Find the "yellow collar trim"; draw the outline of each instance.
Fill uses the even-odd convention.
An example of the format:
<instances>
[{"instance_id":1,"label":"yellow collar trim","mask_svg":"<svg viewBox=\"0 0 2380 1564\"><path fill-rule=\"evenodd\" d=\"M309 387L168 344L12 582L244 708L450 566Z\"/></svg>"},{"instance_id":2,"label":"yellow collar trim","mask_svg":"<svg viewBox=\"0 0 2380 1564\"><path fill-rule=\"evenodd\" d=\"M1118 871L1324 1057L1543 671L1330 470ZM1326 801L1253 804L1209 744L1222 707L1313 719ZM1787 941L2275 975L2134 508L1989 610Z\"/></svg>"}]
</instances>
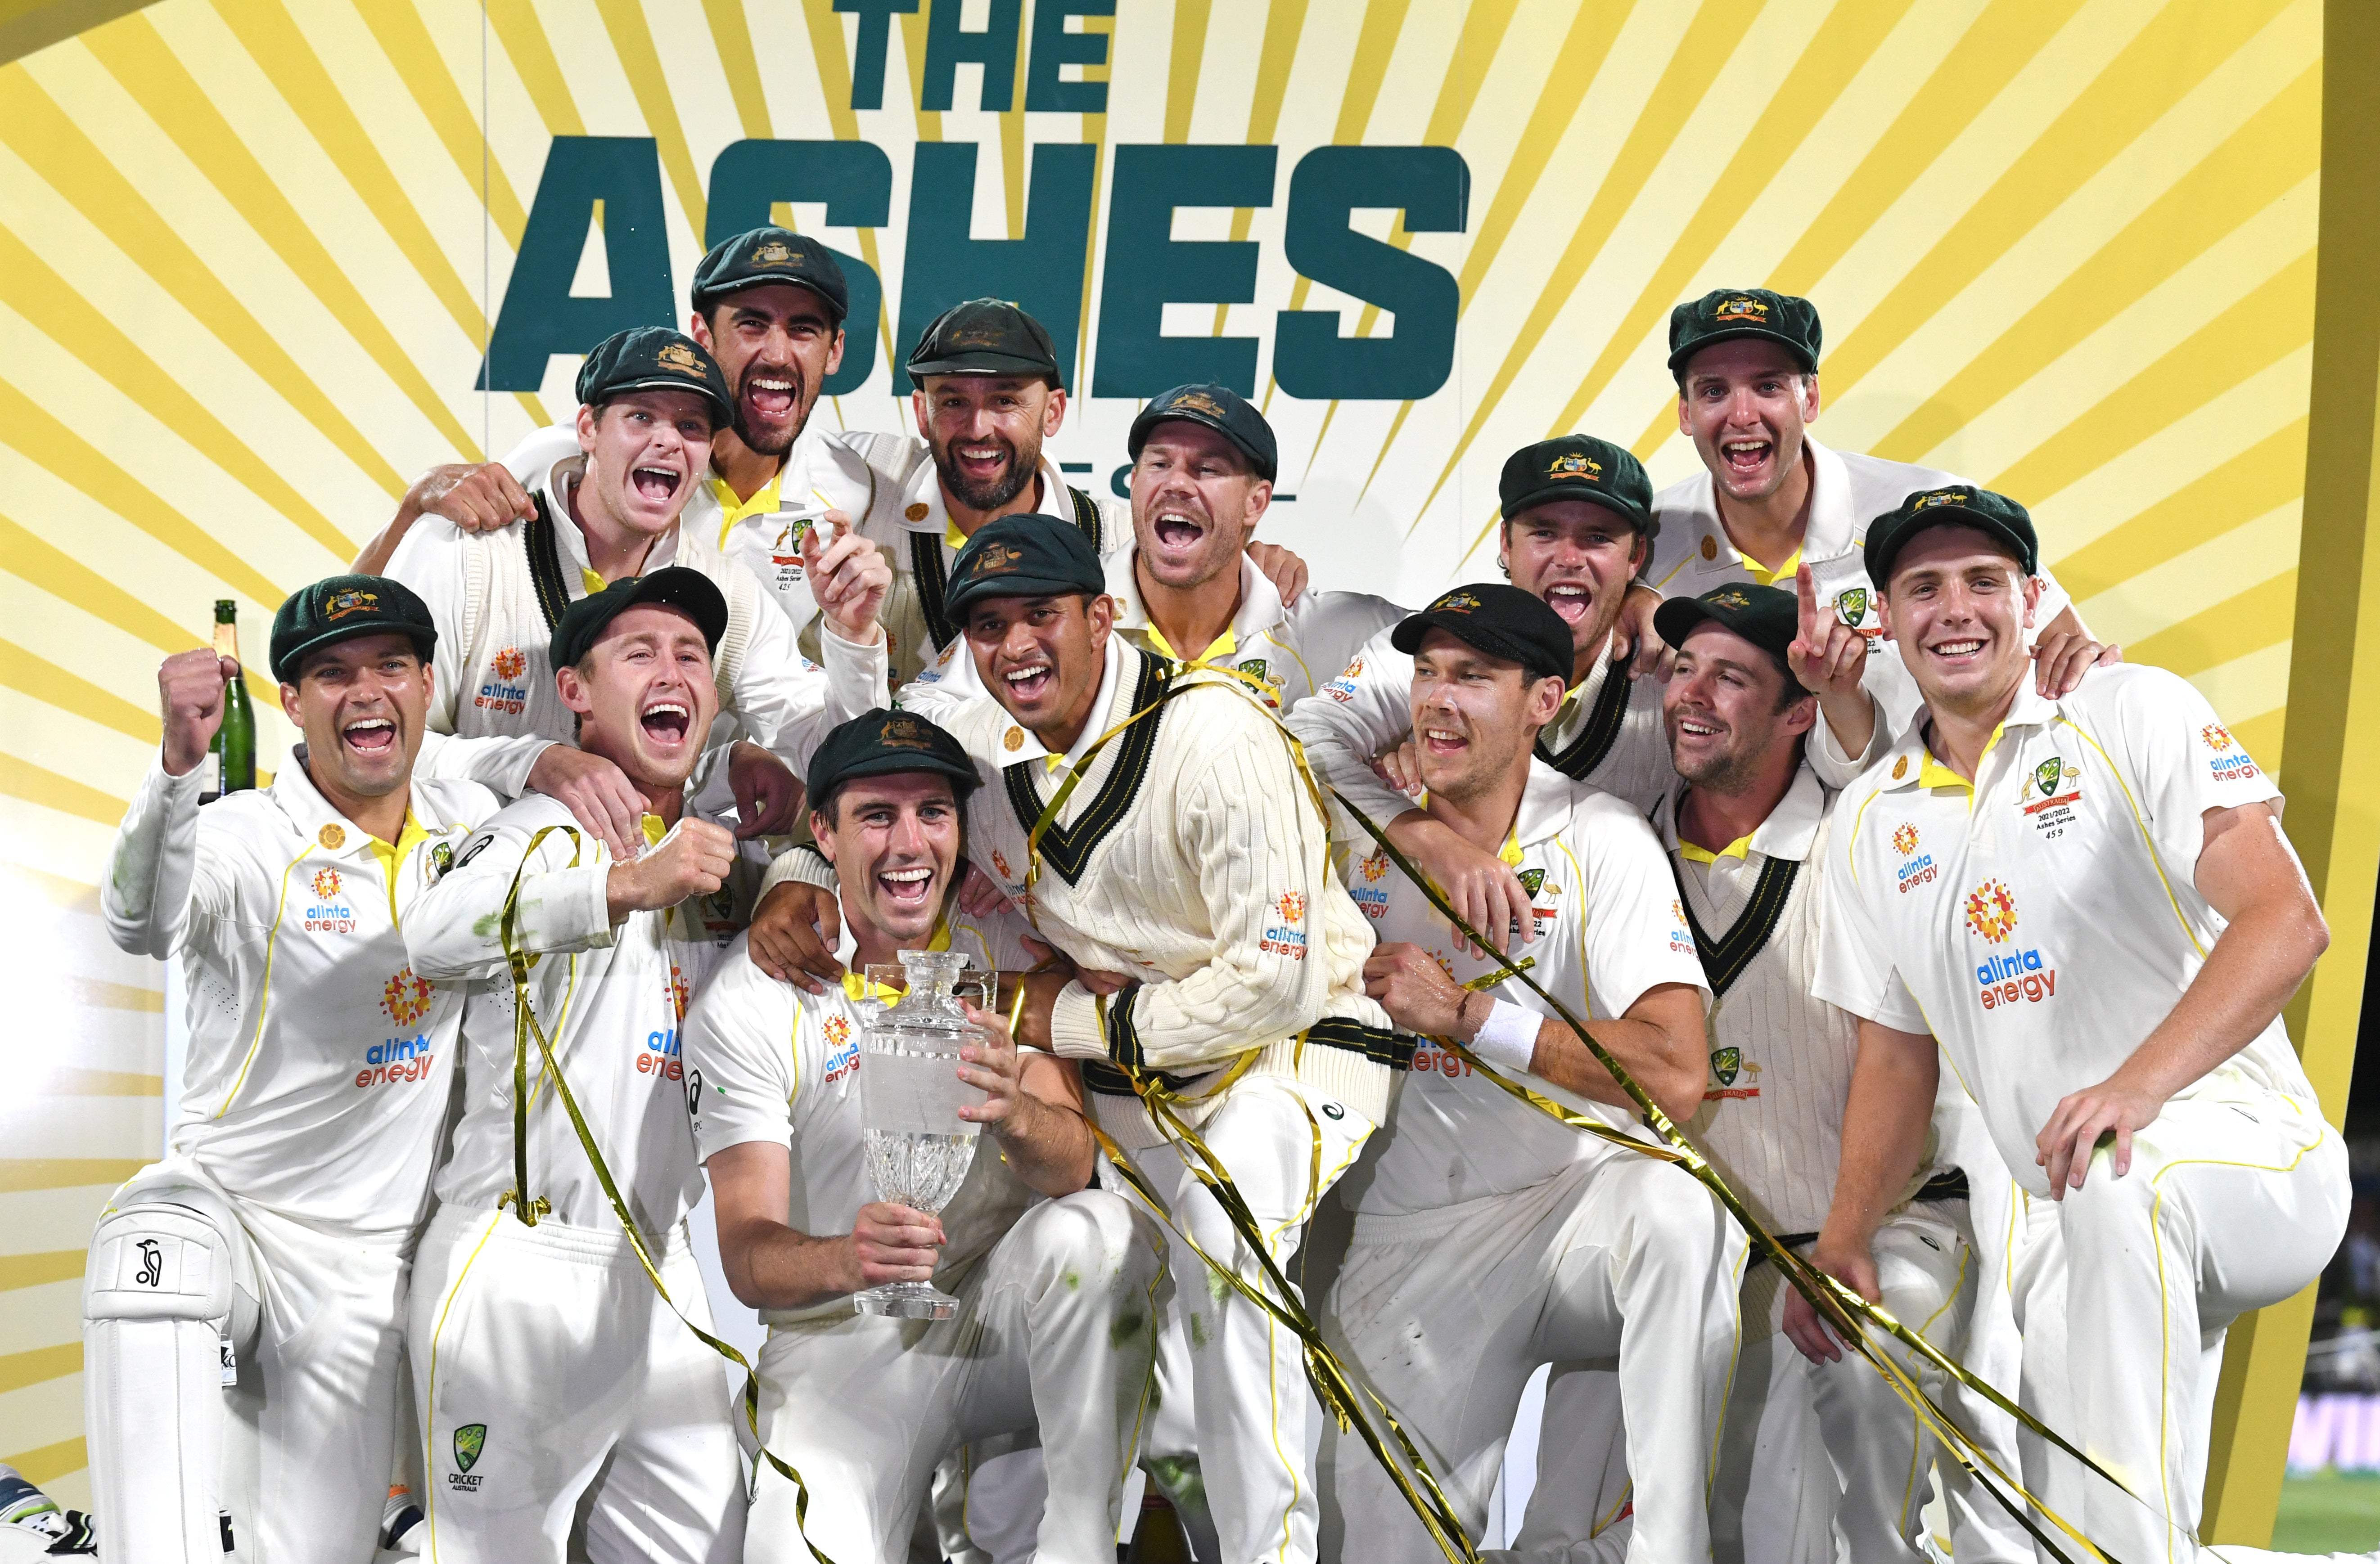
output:
<instances>
[{"instance_id":1,"label":"yellow collar trim","mask_svg":"<svg viewBox=\"0 0 2380 1564\"><path fill-rule=\"evenodd\" d=\"M640 816L639 826L648 847L657 846L667 830L667 826L660 816L647 813Z\"/></svg>"},{"instance_id":2,"label":"yellow collar trim","mask_svg":"<svg viewBox=\"0 0 2380 1564\"><path fill-rule=\"evenodd\" d=\"M1968 792L1972 806L1973 785L1970 779L1961 776L1937 758L1928 747L1923 747L1917 783L1921 788L1955 788ZM1996 727L1976 764L1978 773L2005 732L2005 723Z\"/></svg>"},{"instance_id":3,"label":"yellow collar trim","mask_svg":"<svg viewBox=\"0 0 2380 1564\"><path fill-rule=\"evenodd\" d=\"M1774 572L1767 569L1750 557L1738 551L1742 564L1747 573L1759 584L1765 586L1775 586L1779 579L1790 580L1795 577L1802 564L1803 549L1798 547Z\"/></svg>"},{"instance_id":4,"label":"yellow collar trim","mask_svg":"<svg viewBox=\"0 0 2380 1564\"><path fill-rule=\"evenodd\" d=\"M783 471L781 466L779 472L748 500L739 500L731 485L723 479L713 474L707 481L720 503L722 514L719 545L724 551L731 531L742 520L752 515L779 510Z\"/></svg>"},{"instance_id":5,"label":"yellow collar trim","mask_svg":"<svg viewBox=\"0 0 2380 1564\"><path fill-rule=\"evenodd\" d=\"M968 535L959 529L954 521L946 520L943 540L946 545L954 552L963 549L968 541Z\"/></svg>"},{"instance_id":6,"label":"yellow collar trim","mask_svg":"<svg viewBox=\"0 0 2380 1564\"><path fill-rule=\"evenodd\" d=\"M1194 659L1185 659L1171 646L1152 620L1146 631L1155 649L1161 655L1175 662L1208 661L1217 657L1232 655L1236 649L1236 633L1229 624L1221 634Z\"/></svg>"},{"instance_id":7,"label":"yellow collar trim","mask_svg":"<svg viewBox=\"0 0 2380 1564\"><path fill-rule=\"evenodd\" d=\"M846 971L842 980L845 995L856 1003L872 1000L886 1003L896 1002L904 991L886 985L869 983L863 971ZM927 948L931 951L947 951L951 945L951 934L947 920L941 920L937 923Z\"/></svg>"},{"instance_id":8,"label":"yellow collar trim","mask_svg":"<svg viewBox=\"0 0 2380 1564\"><path fill-rule=\"evenodd\" d=\"M396 887L398 869L405 859L416 847L428 839L428 834L408 807L397 842L392 844L366 832L366 841L379 862L389 900L393 923L396 918Z\"/></svg>"},{"instance_id":9,"label":"yellow collar trim","mask_svg":"<svg viewBox=\"0 0 2380 1564\"><path fill-rule=\"evenodd\" d=\"M1724 857L1730 857L1748 862L1751 836L1739 838L1716 853L1681 838L1679 847L1681 856L1690 861L1710 865Z\"/></svg>"},{"instance_id":10,"label":"yellow collar trim","mask_svg":"<svg viewBox=\"0 0 2380 1564\"><path fill-rule=\"evenodd\" d=\"M1500 860L1516 868L1522 864L1524 855L1517 840L1517 819L1512 828L1509 829L1507 839L1499 854Z\"/></svg>"},{"instance_id":11,"label":"yellow collar trim","mask_svg":"<svg viewBox=\"0 0 2380 1564\"><path fill-rule=\"evenodd\" d=\"M608 584L601 575L590 568L582 567L582 585L586 595L592 596L599 594L607 588Z\"/></svg>"}]
</instances>

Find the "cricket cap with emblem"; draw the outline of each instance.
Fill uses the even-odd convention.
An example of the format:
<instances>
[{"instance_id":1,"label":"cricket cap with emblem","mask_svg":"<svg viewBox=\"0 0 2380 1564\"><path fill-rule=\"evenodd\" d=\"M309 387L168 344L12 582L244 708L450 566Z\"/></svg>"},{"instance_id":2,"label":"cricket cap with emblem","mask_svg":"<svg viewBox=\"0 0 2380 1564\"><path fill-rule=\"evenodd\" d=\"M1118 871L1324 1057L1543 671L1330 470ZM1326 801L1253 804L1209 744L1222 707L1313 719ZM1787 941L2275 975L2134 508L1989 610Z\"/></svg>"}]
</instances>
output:
<instances>
[{"instance_id":1,"label":"cricket cap with emblem","mask_svg":"<svg viewBox=\"0 0 2380 1564\"><path fill-rule=\"evenodd\" d=\"M275 614L268 645L271 671L281 683L293 683L306 654L355 637L398 633L409 637L420 661L430 661L438 635L431 611L410 588L391 577L350 573L327 578L291 594Z\"/></svg>"},{"instance_id":2,"label":"cricket cap with emblem","mask_svg":"<svg viewBox=\"0 0 2380 1564\"><path fill-rule=\"evenodd\" d=\"M1966 526L1994 538L2010 551L2026 576L2038 574L2038 540L2028 512L2021 503L1996 492L1971 485L1954 485L1910 493L1894 510L1871 521L1864 543L1864 564L1871 582L1888 594L1894 564L1912 538L1925 530L1942 525Z\"/></svg>"},{"instance_id":3,"label":"cricket cap with emblem","mask_svg":"<svg viewBox=\"0 0 2380 1564\"><path fill-rule=\"evenodd\" d=\"M947 731L915 713L878 708L840 724L828 734L812 758L806 780L808 797L814 801L828 799L838 786L854 779L900 773L938 773L952 780L956 796L964 800L981 780L965 749Z\"/></svg>"},{"instance_id":4,"label":"cricket cap with emblem","mask_svg":"<svg viewBox=\"0 0 2380 1564\"><path fill-rule=\"evenodd\" d=\"M1174 387L1148 403L1129 427L1127 455L1135 461L1157 425L1170 420L1196 423L1220 433L1251 461L1258 477L1269 482L1277 477L1277 442L1272 429L1258 410L1231 388L1216 383L1196 383Z\"/></svg>"},{"instance_id":5,"label":"cricket cap with emblem","mask_svg":"<svg viewBox=\"0 0 2380 1564\"><path fill-rule=\"evenodd\" d=\"M1534 594L1505 583L1458 586L1397 624L1390 636L1394 649L1411 656L1419 649L1429 629L1441 629L1486 654L1520 663L1531 678L1559 677L1568 685L1572 667L1572 639L1570 626L1551 607Z\"/></svg>"},{"instance_id":6,"label":"cricket cap with emblem","mask_svg":"<svg viewBox=\"0 0 2380 1564\"><path fill-rule=\"evenodd\" d=\"M841 324L848 311L849 296L846 277L833 252L816 240L773 225L764 225L738 234L712 247L697 267L690 292L693 309L707 315L719 302L744 289L772 285L791 285L810 290L829 307L835 323Z\"/></svg>"},{"instance_id":7,"label":"cricket cap with emblem","mask_svg":"<svg viewBox=\"0 0 2380 1564\"><path fill-rule=\"evenodd\" d=\"M1064 390L1064 379L1051 337L1039 321L1014 302L986 297L965 301L947 309L928 324L907 358L905 369L913 382L935 375L1040 377L1054 389Z\"/></svg>"},{"instance_id":8,"label":"cricket cap with emblem","mask_svg":"<svg viewBox=\"0 0 2380 1564\"><path fill-rule=\"evenodd\" d=\"M1643 466L1632 453L1595 437L1574 434L1542 441L1515 452L1504 465L1500 480L1500 512L1507 522L1525 509L1559 500L1582 500L1603 506L1621 515L1649 540L1658 533L1649 479Z\"/></svg>"},{"instance_id":9,"label":"cricket cap with emblem","mask_svg":"<svg viewBox=\"0 0 2380 1564\"><path fill-rule=\"evenodd\" d=\"M944 612L953 624L964 624L972 603L988 598L1032 598L1081 594L1097 597L1106 592L1106 578L1098 552L1086 533L1074 523L1045 515L1028 513L1000 517L978 529L953 560L944 595Z\"/></svg>"},{"instance_id":10,"label":"cricket cap with emblem","mask_svg":"<svg viewBox=\"0 0 2380 1564\"><path fill-rule=\"evenodd\" d=\"M1792 680L1787 652L1799 632L1799 601L1796 593L1779 588L1732 582L1698 596L1669 598L1654 612L1656 633L1671 648L1682 648L1694 629L1705 623L1717 624L1767 652Z\"/></svg>"},{"instance_id":11,"label":"cricket cap with emblem","mask_svg":"<svg viewBox=\"0 0 2380 1564\"><path fill-rule=\"evenodd\" d=\"M734 405L722 372L710 353L691 338L668 327L647 326L625 329L601 341L585 358L577 379L576 391L580 405L598 408L627 394L650 390L691 391L710 404L714 428L723 427L733 419Z\"/></svg>"},{"instance_id":12,"label":"cricket cap with emblem","mask_svg":"<svg viewBox=\"0 0 2380 1564\"><path fill-rule=\"evenodd\" d=\"M1674 377L1682 377L1694 354L1716 343L1741 338L1756 338L1775 342L1793 355L1804 372L1815 372L1822 341L1822 328L1817 311L1808 299L1760 288L1718 289L1673 309L1670 321L1668 366Z\"/></svg>"},{"instance_id":13,"label":"cricket cap with emblem","mask_svg":"<svg viewBox=\"0 0 2380 1564\"><path fill-rule=\"evenodd\" d=\"M689 567L669 566L640 576L625 577L569 605L556 625L548 648L553 668L576 667L595 645L609 624L626 609L647 603L676 608L692 618L704 636L707 649L714 653L728 622L728 607L720 588L706 574Z\"/></svg>"}]
</instances>

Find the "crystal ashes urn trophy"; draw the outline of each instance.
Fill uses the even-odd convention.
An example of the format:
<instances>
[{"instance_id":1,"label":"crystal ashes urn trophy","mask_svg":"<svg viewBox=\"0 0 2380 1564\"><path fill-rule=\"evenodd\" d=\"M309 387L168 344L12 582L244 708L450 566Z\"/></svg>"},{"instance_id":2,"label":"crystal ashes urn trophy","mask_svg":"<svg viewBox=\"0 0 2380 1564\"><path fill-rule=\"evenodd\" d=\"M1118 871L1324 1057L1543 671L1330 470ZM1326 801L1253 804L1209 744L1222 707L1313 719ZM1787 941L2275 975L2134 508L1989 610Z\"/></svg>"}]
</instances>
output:
<instances>
[{"instance_id":1,"label":"crystal ashes urn trophy","mask_svg":"<svg viewBox=\"0 0 2380 1564\"><path fill-rule=\"evenodd\" d=\"M860 1078L865 1157L880 1199L936 1216L959 1190L973 1162L979 1126L958 1116L960 1107L980 1105L984 1095L957 1077L961 1047L978 1034L967 1022L956 991L965 980L965 956L962 952L899 952L907 988L901 1000L880 1011L865 1028ZM956 1313L957 1299L925 1281L884 1283L854 1294L855 1308L861 1313L911 1319L945 1319Z\"/></svg>"}]
</instances>

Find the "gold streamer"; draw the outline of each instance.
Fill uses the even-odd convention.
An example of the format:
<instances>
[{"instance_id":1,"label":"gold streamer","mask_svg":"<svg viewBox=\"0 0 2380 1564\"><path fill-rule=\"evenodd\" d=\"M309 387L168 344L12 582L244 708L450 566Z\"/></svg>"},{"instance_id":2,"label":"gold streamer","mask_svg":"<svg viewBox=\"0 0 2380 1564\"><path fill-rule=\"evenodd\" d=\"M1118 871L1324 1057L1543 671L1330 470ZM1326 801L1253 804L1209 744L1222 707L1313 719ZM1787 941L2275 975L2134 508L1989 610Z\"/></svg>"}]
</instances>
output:
<instances>
[{"instance_id":1,"label":"gold streamer","mask_svg":"<svg viewBox=\"0 0 2380 1564\"><path fill-rule=\"evenodd\" d=\"M1514 977L1551 1007L1638 1108L1674 1161L1697 1179L1744 1230L1753 1245L1814 1307L1837 1325L1845 1343L1862 1354L1992 1497L2060 1564L2073 1561L1983 1473L1988 1472L2102 1564L2122 1564L2003 1470L1913 1379L1868 1339L1861 1324L1870 1324L2015 1417L2022 1425L2060 1449L2136 1502L2143 1502L2119 1479L2014 1401L1839 1279L1815 1267L1775 1239L1627 1071L1591 1034L1584 1022L1463 920L1438 889L1359 808L1334 789L1331 794L1458 932L1500 966L1488 981ZM1452 1045L1465 1061L1516 1096L1546 1109L1558 1107L1503 1079L1460 1045ZM1659 1150L1623 1135L1609 1135L1618 1144L1649 1155Z\"/></svg>"},{"instance_id":2,"label":"gold streamer","mask_svg":"<svg viewBox=\"0 0 2380 1564\"><path fill-rule=\"evenodd\" d=\"M547 826L534 833L505 897L499 934L513 982L516 1009L515 1124L516 1187L498 1202L500 1211L508 1204L525 1226L534 1227L551 1206L542 1197L528 1198L526 1060L528 1040L532 1037L577 1136L638 1260L660 1299L699 1340L747 1373L741 1406L762 1459L795 1486L796 1528L816 1564L835 1563L806 1536L808 1489L799 1472L769 1449L758 1422L759 1396L757 1370L738 1349L692 1322L674 1301L581 1112L544 1030L534 1015L526 979L537 958L519 950L515 939L515 922L521 879L543 838L558 830L569 836L574 846L569 867L576 867L583 845L579 831L571 826Z\"/></svg>"}]
</instances>

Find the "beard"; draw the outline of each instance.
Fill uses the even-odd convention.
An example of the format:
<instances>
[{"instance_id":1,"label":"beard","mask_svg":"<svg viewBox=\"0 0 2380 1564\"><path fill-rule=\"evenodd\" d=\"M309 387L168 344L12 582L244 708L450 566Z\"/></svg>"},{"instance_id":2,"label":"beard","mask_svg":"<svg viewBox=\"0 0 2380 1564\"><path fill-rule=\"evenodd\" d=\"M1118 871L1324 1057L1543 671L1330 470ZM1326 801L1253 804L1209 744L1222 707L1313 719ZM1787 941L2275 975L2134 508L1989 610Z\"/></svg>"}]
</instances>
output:
<instances>
[{"instance_id":1,"label":"beard","mask_svg":"<svg viewBox=\"0 0 2380 1564\"><path fill-rule=\"evenodd\" d=\"M1022 451L1003 438L994 437L993 442L1006 449L1008 461L1002 476L989 484L978 484L969 479L949 455L949 445L935 446L932 452L941 481L945 489L969 509L980 513L997 510L1016 499L1038 477L1040 451L1038 443L1029 451Z\"/></svg>"},{"instance_id":2,"label":"beard","mask_svg":"<svg viewBox=\"0 0 2380 1564\"><path fill-rule=\"evenodd\" d=\"M1711 756L1691 765L1680 764L1676 767L1679 776L1690 785L1724 796L1734 796L1745 793L1760 779L1762 749L1759 746L1744 745L1724 755Z\"/></svg>"},{"instance_id":3,"label":"beard","mask_svg":"<svg viewBox=\"0 0 2380 1564\"><path fill-rule=\"evenodd\" d=\"M803 401L808 389L800 365L764 366L756 361L747 364L735 389L734 430L740 442L758 455L779 458L788 452L805 428L809 409ZM746 414L745 394L755 378L764 373L773 378L784 378L793 383L794 415L783 439L762 434L753 428Z\"/></svg>"}]
</instances>

